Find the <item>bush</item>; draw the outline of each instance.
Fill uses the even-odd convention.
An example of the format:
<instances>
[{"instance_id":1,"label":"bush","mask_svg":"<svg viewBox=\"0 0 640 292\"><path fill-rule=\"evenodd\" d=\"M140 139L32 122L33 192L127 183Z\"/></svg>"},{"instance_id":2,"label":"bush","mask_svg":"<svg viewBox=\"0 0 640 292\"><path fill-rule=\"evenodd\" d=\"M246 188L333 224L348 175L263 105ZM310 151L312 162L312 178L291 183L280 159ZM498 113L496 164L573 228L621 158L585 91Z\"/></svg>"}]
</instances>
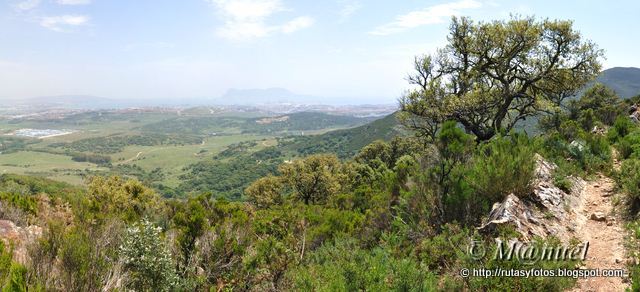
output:
<instances>
[{"instance_id":1,"label":"bush","mask_svg":"<svg viewBox=\"0 0 640 292\"><path fill-rule=\"evenodd\" d=\"M623 138L633 131L636 126L630 118L622 115L617 118L612 126L607 133L607 136L610 142L616 142Z\"/></svg>"},{"instance_id":2,"label":"bush","mask_svg":"<svg viewBox=\"0 0 640 292\"><path fill-rule=\"evenodd\" d=\"M499 137L492 140L488 143L480 146L477 152L474 156L469 171L466 175L466 179L471 185L478 195L482 195L491 202L501 201L505 196L511 193L519 197L523 197L529 195L532 190L532 183L535 167L534 150L533 143L524 135L516 135L508 137Z\"/></svg>"},{"instance_id":3,"label":"bush","mask_svg":"<svg viewBox=\"0 0 640 292\"><path fill-rule=\"evenodd\" d=\"M632 157L636 158L640 158L640 131L636 130L621 138L618 143L617 147L621 157L625 159Z\"/></svg>"},{"instance_id":4,"label":"bush","mask_svg":"<svg viewBox=\"0 0 640 292\"><path fill-rule=\"evenodd\" d=\"M17 263L12 263L10 269L9 276L5 285L3 288L3 291L20 292L25 292L32 289L27 289L26 279L28 270L23 266Z\"/></svg>"},{"instance_id":5,"label":"bush","mask_svg":"<svg viewBox=\"0 0 640 292\"><path fill-rule=\"evenodd\" d=\"M623 191L629 200L630 204L630 211L635 215L640 209L640 160L636 159L631 159L623 162L618 180L619 180L619 185L622 186Z\"/></svg>"},{"instance_id":6,"label":"bush","mask_svg":"<svg viewBox=\"0 0 640 292\"><path fill-rule=\"evenodd\" d=\"M155 226L146 219L127 230L122 246L120 248L120 254L124 262L125 269L128 273L129 279L128 287L137 291L169 291L176 286L178 280L176 275L171 257L167 249L160 236L160 228Z\"/></svg>"},{"instance_id":7,"label":"bush","mask_svg":"<svg viewBox=\"0 0 640 292\"><path fill-rule=\"evenodd\" d=\"M354 240L342 239L321 247L316 251L309 255L307 263L291 271L287 274L292 290L299 291L434 291L437 287L437 281L434 275L421 267L413 258L397 258L385 248L377 247L370 251L360 248Z\"/></svg>"},{"instance_id":8,"label":"bush","mask_svg":"<svg viewBox=\"0 0 640 292\"><path fill-rule=\"evenodd\" d=\"M538 147L542 156L553 161L562 168L567 168L563 171L568 174L579 174L584 171L590 172L599 171L609 171L612 165L612 160L611 149L608 138L601 135L589 133L582 131L577 136L567 141L561 133L551 134L539 140Z\"/></svg>"},{"instance_id":9,"label":"bush","mask_svg":"<svg viewBox=\"0 0 640 292\"><path fill-rule=\"evenodd\" d=\"M610 170L612 165L612 161L611 148L607 140L604 136L598 135L588 135L585 142L587 147L584 158L583 164L583 168L589 172L600 171L606 171Z\"/></svg>"}]
</instances>

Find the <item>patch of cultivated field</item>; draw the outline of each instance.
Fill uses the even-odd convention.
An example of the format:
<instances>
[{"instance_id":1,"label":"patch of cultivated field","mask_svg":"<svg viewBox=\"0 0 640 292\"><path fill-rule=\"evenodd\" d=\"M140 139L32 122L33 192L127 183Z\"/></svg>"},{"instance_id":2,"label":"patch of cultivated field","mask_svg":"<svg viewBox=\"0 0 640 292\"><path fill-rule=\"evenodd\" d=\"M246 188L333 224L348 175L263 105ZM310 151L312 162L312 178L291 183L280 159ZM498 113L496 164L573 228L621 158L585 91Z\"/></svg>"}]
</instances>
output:
<instances>
[{"instance_id":1,"label":"patch of cultivated field","mask_svg":"<svg viewBox=\"0 0 640 292\"><path fill-rule=\"evenodd\" d=\"M90 163L73 161L69 156L39 152L27 151L20 151L15 153L5 154L0 154L0 173L34 174L44 176L50 178L78 184L82 183L82 178L77 173L84 170L98 171L107 170Z\"/></svg>"},{"instance_id":2,"label":"patch of cultivated field","mask_svg":"<svg viewBox=\"0 0 640 292\"><path fill-rule=\"evenodd\" d=\"M267 137L254 135L232 135L230 136L224 136L210 137L205 139L203 144L178 146L163 145L159 146L128 146L121 152L112 155L112 164L127 164L136 165L147 171L151 171L157 168L161 168L167 176L165 180L166 185L171 186L179 185L178 176L184 173L183 168L193 163L206 159L212 159L212 156L223 150L231 144L245 141L256 140L260 140ZM276 140L268 142L272 145Z\"/></svg>"}]
</instances>

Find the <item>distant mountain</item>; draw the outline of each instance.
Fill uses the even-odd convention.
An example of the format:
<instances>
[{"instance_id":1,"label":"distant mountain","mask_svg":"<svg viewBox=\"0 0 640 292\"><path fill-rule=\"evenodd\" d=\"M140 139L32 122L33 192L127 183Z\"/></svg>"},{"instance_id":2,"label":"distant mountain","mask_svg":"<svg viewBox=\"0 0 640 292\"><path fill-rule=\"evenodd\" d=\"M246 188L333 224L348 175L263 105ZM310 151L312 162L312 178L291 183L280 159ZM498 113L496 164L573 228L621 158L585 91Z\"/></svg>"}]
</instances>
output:
<instances>
[{"instance_id":1,"label":"distant mountain","mask_svg":"<svg viewBox=\"0 0 640 292\"><path fill-rule=\"evenodd\" d=\"M595 80L611 88L622 98L629 98L640 94L640 68L628 67L615 67L603 71Z\"/></svg>"},{"instance_id":2,"label":"distant mountain","mask_svg":"<svg viewBox=\"0 0 640 292\"><path fill-rule=\"evenodd\" d=\"M58 95L56 96L44 96L31 98L19 101L20 104L43 108L49 108L94 109L114 108L123 106L121 101L101 97L86 95Z\"/></svg>"},{"instance_id":3,"label":"distant mountain","mask_svg":"<svg viewBox=\"0 0 640 292\"><path fill-rule=\"evenodd\" d=\"M250 105L273 104L311 104L320 102L319 98L307 95L302 95L294 93L286 89L280 88L270 88L266 89L230 89L222 96L214 101L216 104L231 105Z\"/></svg>"}]
</instances>

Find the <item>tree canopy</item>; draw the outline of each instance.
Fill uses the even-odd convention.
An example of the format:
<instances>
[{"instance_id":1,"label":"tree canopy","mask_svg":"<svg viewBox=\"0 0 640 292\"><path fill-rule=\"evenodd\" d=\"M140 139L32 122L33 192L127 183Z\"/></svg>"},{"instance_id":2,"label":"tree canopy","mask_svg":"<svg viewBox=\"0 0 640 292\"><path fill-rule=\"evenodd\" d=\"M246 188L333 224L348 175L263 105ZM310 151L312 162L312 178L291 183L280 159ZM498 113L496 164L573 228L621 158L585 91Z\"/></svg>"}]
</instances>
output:
<instances>
[{"instance_id":1,"label":"tree canopy","mask_svg":"<svg viewBox=\"0 0 640 292\"><path fill-rule=\"evenodd\" d=\"M447 120L453 120L463 125L466 131L474 134L479 141L487 140L501 132L511 130L517 122L536 115L557 105L557 100L575 94L596 76L602 68L599 60L603 53L593 42L583 39L580 33L573 29L573 21L555 20L537 20L531 17L523 18L513 18L507 21L475 22L466 18L453 17L447 45L432 56L420 56L415 59L415 72L407 78L416 88L406 93L400 100L404 123L422 135L434 139L441 123Z\"/></svg>"}]
</instances>

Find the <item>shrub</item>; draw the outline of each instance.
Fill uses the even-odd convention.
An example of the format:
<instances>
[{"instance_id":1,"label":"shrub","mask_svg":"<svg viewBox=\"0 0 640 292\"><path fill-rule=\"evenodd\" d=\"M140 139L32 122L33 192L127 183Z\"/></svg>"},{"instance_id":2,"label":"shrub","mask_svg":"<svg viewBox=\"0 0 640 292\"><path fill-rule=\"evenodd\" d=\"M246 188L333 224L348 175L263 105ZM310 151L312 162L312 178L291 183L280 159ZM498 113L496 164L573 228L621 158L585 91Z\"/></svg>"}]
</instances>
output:
<instances>
[{"instance_id":1,"label":"shrub","mask_svg":"<svg viewBox=\"0 0 640 292\"><path fill-rule=\"evenodd\" d=\"M640 208L640 160L636 159L631 159L623 162L618 180L625 194L629 200L630 204L630 210L635 214Z\"/></svg>"},{"instance_id":2,"label":"shrub","mask_svg":"<svg viewBox=\"0 0 640 292\"><path fill-rule=\"evenodd\" d=\"M611 169L612 163L611 148L607 140L604 136L598 135L588 135L586 139L586 149L584 157L583 166L584 169L590 172L597 171L607 171Z\"/></svg>"},{"instance_id":3,"label":"shrub","mask_svg":"<svg viewBox=\"0 0 640 292\"><path fill-rule=\"evenodd\" d=\"M640 158L640 131L637 130L630 133L619 140L617 147L621 157L624 159L630 158L631 157Z\"/></svg>"},{"instance_id":4,"label":"shrub","mask_svg":"<svg viewBox=\"0 0 640 292\"><path fill-rule=\"evenodd\" d=\"M292 290L299 291L434 291L437 287L437 281L434 275L426 270L421 268L415 259L409 257L398 258L385 248L377 247L372 250L366 250L359 247L355 241L347 239L338 239L334 243L325 245L309 255L307 262L303 265L290 271L287 275Z\"/></svg>"},{"instance_id":5,"label":"shrub","mask_svg":"<svg viewBox=\"0 0 640 292\"><path fill-rule=\"evenodd\" d=\"M615 121L612 127L607 131L607 136L610 142L616 142L623 138L633 131L636 126L630 118L626 116L620 115Z\"/></svg>"},{"instance_id":6,"label":"shrub","mask_svg":"<svg viewBox=\"0 0 640 292\"><path fill-rule=\"evenodd\" d=\"M508 137L499 137L492 140L488 143L480 146L477 152L474 156L469 171L466 175L466 179L471 185L478 195L481 195L491 202L501 201L505 196L511 193L517 196L522 197L529 195L532 190L532 182L535 168L534 149L533 145L525 135L516 135Z\"/></svg>"},{"instance_id":7,"label":"shrub","mask_svg":"<svg viewBox=\"0 0 640 292\"><path fill-rule=\"evenodd\" d=\"M20 292L24 292L28 291L26 282L27 270L25 267L17 263L12 263L10 269L9 276L5 285L3 288L3 291Z\"/></svg>"},{"instance_id":8,"label":"shrub","mask_svg":"<svg viewBox=\"0 0 640 292\"><path fill-rule=\"evenodd\" d=\"M155 226L150 222L145 219L127 230L122 244L120 248L120 254L124 262L124 266L129 276L129 282L127 286L132 289L139 291L168 291L177 285L177 279L171 257L167 249L160 236L160 228Z\"/></svg>"}]
</instances>

